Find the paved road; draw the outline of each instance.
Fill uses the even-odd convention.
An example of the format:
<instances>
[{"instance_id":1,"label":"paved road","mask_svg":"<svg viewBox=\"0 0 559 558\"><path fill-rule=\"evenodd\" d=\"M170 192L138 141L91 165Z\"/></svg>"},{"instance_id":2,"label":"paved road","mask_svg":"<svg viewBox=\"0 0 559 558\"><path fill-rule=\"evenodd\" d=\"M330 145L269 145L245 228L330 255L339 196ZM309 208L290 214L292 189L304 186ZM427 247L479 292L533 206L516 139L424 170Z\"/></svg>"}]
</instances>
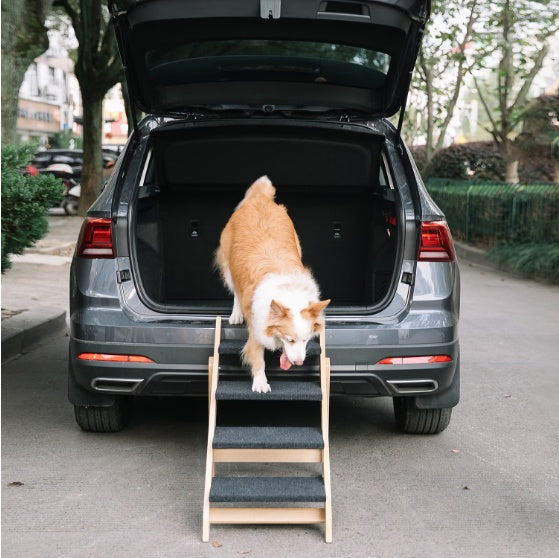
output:
<instances>
[{"instance_id":1,"label":"paved road","mask_svg":"<svg viewBox=\"0 0 559 558\"><path fill-rule=\"evenodd\" d=\"M206 428L205 401L142 402L128 430L114 435L83 434L75 424L65 393L66 353L67 338L60 336L3 367L2 381L2 552L6 558L92 557L306 557L555 557L559 543L559 289L519 280L463 264L462 368L463 396L448 430L435 437L414 437L396 433L389 400L332 400L331 434L334 510L334 543L325 545L320 527L212 527L210 544L200 543Z\"/></svg>"}]
</instances>

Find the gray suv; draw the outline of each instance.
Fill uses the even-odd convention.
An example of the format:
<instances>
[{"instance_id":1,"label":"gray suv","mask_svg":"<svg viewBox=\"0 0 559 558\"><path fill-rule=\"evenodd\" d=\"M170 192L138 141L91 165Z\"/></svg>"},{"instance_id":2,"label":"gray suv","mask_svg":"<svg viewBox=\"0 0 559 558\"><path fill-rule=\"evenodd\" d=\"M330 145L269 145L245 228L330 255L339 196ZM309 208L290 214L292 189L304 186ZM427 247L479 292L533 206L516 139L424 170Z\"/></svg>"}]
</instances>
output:
<instances>
[{"instance_id":1,"label":"gray suv","mask_svg":"<svg viewBox=\"0 0 559 558\"><path fill-rule=\"evenodd\" d=\"M71 269L71 326L68 391L78 424L86 431L120 431L130 414L130 403L138 396L199 396L207 393L207 362L213 346L215 317L230 315L233 300L223 287L212 262L221 230L249 184L266 173L277 187L277 201L286 205L300 237L304 261L313 271L325 298L332 299L326 313L326 349L331 361L331 393L351 396L392 397L397 425L405 432L427 434L444 430L459 399L459 273L450 233L441 211L429 197L400 133L409 83L430 6L429 0L248 0L208 2L204 0L111 0L109 4L133 103L147 115L136 127L107 185L85 219ZM275 356L266 366L269 379L318 376L318 368L309 356L305 366L283 373ZM247 329L227 324L221 336L242 346ZM228 373L239 376L249 373L233 366ZM386 119L396 115L397 126Z\"/></svg>"}]
</instances>

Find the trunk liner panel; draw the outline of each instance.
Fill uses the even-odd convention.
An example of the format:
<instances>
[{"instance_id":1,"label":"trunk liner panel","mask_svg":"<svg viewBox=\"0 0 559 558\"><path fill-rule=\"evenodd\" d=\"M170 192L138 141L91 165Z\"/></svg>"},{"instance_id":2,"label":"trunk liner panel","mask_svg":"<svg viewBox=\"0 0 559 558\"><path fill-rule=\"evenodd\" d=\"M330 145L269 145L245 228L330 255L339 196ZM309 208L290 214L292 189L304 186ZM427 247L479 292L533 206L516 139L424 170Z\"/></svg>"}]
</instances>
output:
<instances>
[{"instance_id":1,"label":"trunk liner panel","mask_svg":"<svg viewBox=\"0 0 559 558\"><path fill-rule=\"evenodd\" d=\"M379 181L380 155L384 141L383 137L363 130L349 131L338 125L330 127L267 123L263 125L232 124L185 129L157 130L153 132L153 183L145 191L152 192L138 200L136 214L136 262L144 292L156 304L177 307L229 308L233 299L223 285L214 264L214 254L223 228L251 182L266 173L277 188L276 201L286 206L300 238L304 264L311 268L325 298L332 298L331 307L371 307L385 296L393 274L397 242L396 226L389 231L386 224L386 214L396 215L395 204L382 195Z\"/></svg>"}]
</instances>

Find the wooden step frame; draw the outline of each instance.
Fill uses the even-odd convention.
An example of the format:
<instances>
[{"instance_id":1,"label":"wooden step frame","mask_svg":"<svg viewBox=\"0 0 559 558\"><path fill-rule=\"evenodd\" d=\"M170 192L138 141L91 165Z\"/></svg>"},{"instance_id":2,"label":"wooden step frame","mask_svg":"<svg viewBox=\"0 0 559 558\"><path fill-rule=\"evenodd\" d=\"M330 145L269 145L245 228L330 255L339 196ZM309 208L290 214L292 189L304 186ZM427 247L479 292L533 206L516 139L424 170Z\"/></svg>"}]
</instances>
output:
<instances>
[{"instance_id":1,"label":"wooden step frame","mask_svg":"<svg viewBox=\"0 0 559 558\"><path fill-rule=\"evenodd\" d=\"M326 357L324 331L320 336L320 384L322 393L321 410L321 427L324 445L323 449L213 449L213 442L217 419L216 391L219 379L219 347L221 339L221 317L217 315L215 327L214 349L208 363L208 407L209 417L203 512L203 525L202 540L208 543L210 536L210 525L215 524L324 524L325 542L332 543L332 506L329 447L330 360ZM215 475L215 464L224 462L254 463L263 462L290 463L321 463L326 498L323 506L298 508L294 507L222 507L212 506L209 499L212 480Z\"/></svg>"}]
</instances>

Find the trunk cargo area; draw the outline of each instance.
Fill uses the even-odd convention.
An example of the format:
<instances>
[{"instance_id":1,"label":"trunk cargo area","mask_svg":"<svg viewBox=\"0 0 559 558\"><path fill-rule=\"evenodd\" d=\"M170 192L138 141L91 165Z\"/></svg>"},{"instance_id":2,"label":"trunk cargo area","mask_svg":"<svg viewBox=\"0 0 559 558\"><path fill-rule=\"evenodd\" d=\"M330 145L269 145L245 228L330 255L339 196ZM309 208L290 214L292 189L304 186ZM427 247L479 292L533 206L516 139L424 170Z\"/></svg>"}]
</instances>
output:
<instances>
[{"instance_id":1,"label":"trunk cargo area","mask_svg":"<svg viewBox=\"0 0 559 558\"><path fill-rule=\"evenodd\" d=\"M231 307L232 297L224 287L214 266L214 256L222 229L250 184L266 173L277 188L276 201L286 206L300 238L304 264L311 268L320 286L323 298L332 298L331 309L353 308L371 309L383 303L389 296L396 265L399 217L396 193L390 189L381 161L384 138L362 127L318 124L306 125L282 124L221 124L217 125L167 126L151 133L151 157L135 203L132 253L136 282L146 302L162 311L226 311Z\"/></svg>"}]
</instances>

